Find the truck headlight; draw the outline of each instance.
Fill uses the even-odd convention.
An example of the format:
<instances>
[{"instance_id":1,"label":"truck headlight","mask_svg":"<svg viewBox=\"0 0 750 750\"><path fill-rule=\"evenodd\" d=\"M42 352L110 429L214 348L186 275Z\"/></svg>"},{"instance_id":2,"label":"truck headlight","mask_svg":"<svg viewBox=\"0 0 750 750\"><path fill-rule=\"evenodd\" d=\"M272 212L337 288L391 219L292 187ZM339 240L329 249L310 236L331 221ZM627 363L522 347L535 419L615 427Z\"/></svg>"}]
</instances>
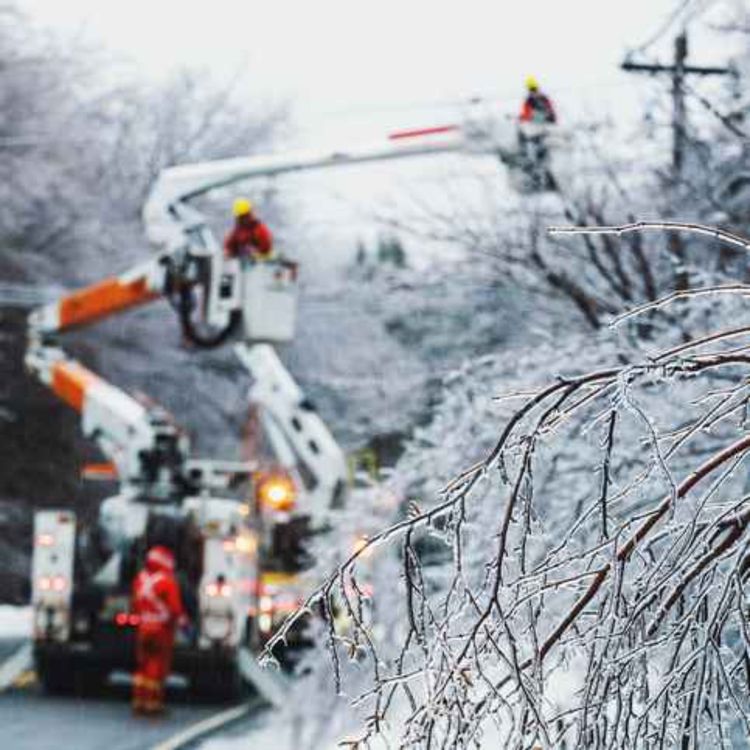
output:
<instances>
[{"instance_id":1,"label":"truck headlight","mask_svg":"<svg viewBox=\"0 0 750 750\"><path fill-rule=\"evenodd\" d=\"M258 503L263 507L282 512L287 512L294 509L296 502L296 489L293 481L288 475L280 473L270 473L257 479L256 491Z\"/></svg>"}]
</instances>

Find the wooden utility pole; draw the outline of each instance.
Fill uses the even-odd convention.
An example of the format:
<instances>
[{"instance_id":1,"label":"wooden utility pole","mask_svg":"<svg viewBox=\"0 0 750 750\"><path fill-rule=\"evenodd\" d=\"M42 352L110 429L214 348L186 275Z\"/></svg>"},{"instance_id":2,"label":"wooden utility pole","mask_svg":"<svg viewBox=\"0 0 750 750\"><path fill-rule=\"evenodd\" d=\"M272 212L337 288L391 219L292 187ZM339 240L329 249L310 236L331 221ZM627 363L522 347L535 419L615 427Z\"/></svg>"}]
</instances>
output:
<instances>
[{"instance_id":1,"label":"wooden utility pole","mask_svg":"<svg viewBox=\"0 0 750 750\"><path fill-rule=\"evenodd\" d=\"M690 75L710 76L717 75L736 75L736 71L732 67L695 66L687 64L688 50L687 32L683 31L674 39L674 59L671 65L635 63L628 59L622 63L621 68L628 72L647 73L652 75L663 74L669 74L672 78L672 94L673 104L672 127L673 134L672 157L673 176L675 183L679 182L684 164L687 122L687 116L684 81Z\"/></svg>"},{"instance_id":2,"label":"wooden utility pole","mask_svg":"<svg viewBox=\"0 0 750 750\"><path fill-rule=\"evenodd\" d=\"M688 49L687 31L683 31L674 39L674 56L672 65L635 63L627 58L620 67L627 72L644 73L653 75L668 74L672 77L672 98L673 102L672 125L672 183L675 189L681 182L685 158L685 150L687 131L687 113L684 82L687 76L694 75L703 76L726 75L736 75L736 70L730 67L698 66L687 65ZM668 242L669 250L674 260L675 266L674 285L677 290L689 289L690 281L686 265L686 255L682 237L676 232L670 232Z\"/></svg>"},{"instance_id":3,"label":"wooden utility pole","mask_svg":"<svg viewBox=\"0 0 750 750\"><path fill-rule=\"evenodd\" d=\"M681 177L684 160L684 149L687 123L684 84L686 59L688 50L686 33L684 32L676 37L674 45L674 69L672 86L673 108L673 151L672 158L674 175L676 180Z\"/></svg>"}]
</instances>

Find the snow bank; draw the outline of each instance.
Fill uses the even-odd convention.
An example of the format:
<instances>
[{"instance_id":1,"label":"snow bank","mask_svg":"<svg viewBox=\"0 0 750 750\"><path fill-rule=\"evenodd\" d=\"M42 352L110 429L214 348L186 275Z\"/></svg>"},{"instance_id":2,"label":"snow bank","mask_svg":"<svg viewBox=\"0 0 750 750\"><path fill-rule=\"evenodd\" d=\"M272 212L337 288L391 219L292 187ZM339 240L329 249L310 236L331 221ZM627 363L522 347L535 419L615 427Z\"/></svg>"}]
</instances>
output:
<instances>
[{"instance_id":1,"label":"snow bank","mask_svg":"<svg viewBox=\"0 0 750 750\"><path fill-rule=\"evenodd\" d=\"M30 637L32 628L32 612L31 607L27 606L20 607L7 605L0 605L0 639L21 638L25 638Z\"/></svg>"},{"instance_id":2,"label":"snow bank","mask_svg":"<svg viewBox=\"0 0 750 750\"><path fill-rule=\"evenodd\" d=\"M249 733L242 732L236 736L222 737L207 740L198 746L202 750L246 750L251 747L255 750L284 750L293 747L293 731L286 722L282 722L279 715L265 714L258 727Z\"/></svg>"}]
</instances>

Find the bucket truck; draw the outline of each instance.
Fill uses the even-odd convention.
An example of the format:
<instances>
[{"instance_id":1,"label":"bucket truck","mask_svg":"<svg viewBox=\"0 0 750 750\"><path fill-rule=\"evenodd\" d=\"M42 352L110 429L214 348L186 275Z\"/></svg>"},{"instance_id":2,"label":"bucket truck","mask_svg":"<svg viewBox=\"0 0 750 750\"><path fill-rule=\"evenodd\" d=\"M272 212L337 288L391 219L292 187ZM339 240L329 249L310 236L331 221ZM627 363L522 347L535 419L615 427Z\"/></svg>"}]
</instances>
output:
<instances>
[{"instance_id":1,"label":"bucket truck","mask_svg":"<svg viewBox=\"0 0 750 750\"><path fill-rule=\"evenodd\" d=\"M136 616L128 612L130 585L147 549L156 543L168 544L176 553L183 594L195 628L177 642L173 669L187 678L194 688L216 695L237 689L246 652L256 652L301 596L298 576L305 564L303 542L310 532L327 524L330 512L342 501L347 478L346 461L337 443L280 361L270 343L287 342L294 334L297 265L282 259L254 263L222 259L219 286L196 274L201 264L180 245L122 275L65 296L30 314L26 363L31 374L80 415L83 434L95 441L110 463L88 472L116 480L119 491L102 502L96 523L84 529L70 509L36 512L32 561L32 591L34 656L39 679L50 690L59 691L102 681L110 672L132 669ZM192 458L188 437L164 410L116 388L67 355L59 344L60 334L139 304L176 294L184 331L202 346L219 345L233 330L242 329L238 353L256 380L249 396L267 433L273 456L270 467L259 460L234 462ZM209 284L207 295L216 294L211 305L201 307L209 322L191 320L189 307L204 282Z\"/></svg>"},{"instance_id":2,"label":"bucket truck","mask_svg":"<svg viewBox=\"0 0 750 750\"><path fill-rule=\"evenodd\" d=\"M83 434L96 442L112 464L97 470L117 480L119 492L102 503L97 524L83 531L71 510L43 511L36 513L32 574L35 661L40 678L51 689L67 687L74 676L100 679L114 669L129 669L132 659L134 620L127 607L130 580L149 545L165 541L176 551L184 591L196 624L195 633L177 643L174 668L198 685L210 681L214 688L235 684L242 649L257 650L289 608L296 606L302 541L312 530L325 528L344 498L348 469L341 449L271 346L289 341L295 333L298 264L280 257L260 262L225 258L205 219L189 202L204 193L255 177L448 152L494 153L511 166L515 136L506 129L499 135L485 123L395 132L383 142L343 151L243 157L164 169L142 210L146 233L158 250L154 256L126 272L67 295L33 311L29 318L26 364L34 376L80 414ZM161 408L138 400L110 384L64 353L58 339L67 331L159 299L167 299L176 310L184 336L200 347L215 347L237 338L236 354L255 380L248 397L255 406L280 474L261 472L258 463L236 463L192 458L188 437Z\"/></svg>"},{"instance_id":3,"label":"bucket truck","mask_svg":"<svg viewBox=\"0 0 750 750\"><path fill-rule=\"evenodd\" d=\"M132 669L135 617L129 611L130 585L147 549L156 544L168 544L176 553L183 594L195 628L177 643L174 666L196 689L216 695L234 690L239 684L242 650L256 652L300 597L298 575L304 565L303 542L312 527L326 523L330 511L341 499L347 471L341 450L317 414L311 410L270 347L249 348L247 355L258 379L251 396L269 432L275 455L271 469L259 460L236 462L193 458L188 437L161 407L137 399L105 381L44 339L30 346L27 356L27 367L62 400L80 414L83 434L95 441L110 463L93 467L93 474L117 481L118 492L101 503L97 521L86 529L71 510L46 510L35 513L32 565L32 591L34 655L40 681L52 692L100 682L112 671Z\"/></svg>"}]
</instances>

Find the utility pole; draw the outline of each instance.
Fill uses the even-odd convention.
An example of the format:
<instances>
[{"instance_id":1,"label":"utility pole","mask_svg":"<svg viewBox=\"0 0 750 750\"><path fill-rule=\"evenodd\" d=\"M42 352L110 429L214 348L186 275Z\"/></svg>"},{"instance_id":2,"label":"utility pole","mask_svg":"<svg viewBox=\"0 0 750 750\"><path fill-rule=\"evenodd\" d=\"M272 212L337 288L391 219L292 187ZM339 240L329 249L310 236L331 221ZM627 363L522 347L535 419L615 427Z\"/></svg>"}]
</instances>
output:
<instances>
[{"instance_id":1,"label":"utility pole","mask_svg":"<svg viewBox=\"0 0 750 750\"><path fill-rule=\"evenodd\" d=\"M687 123L684 85L685 71L685 66L688 50L686 33L684 32L675 38L674 47L674 70L672 86L673 108L673 151L672 158L675 181L681 177L684 160L684 149Z\"/></svg>"},{"instance_id":2,"label":"utility pole","mask_svg":"<svg viewBox=\"0 0 750 750\"><path fill-rule=\"evenodd\" d=\"M635 63L627 58L620 67L627 72L646 73L653 75L668 74L672 77L672 94L673 104L672 127L673 134L672 155L673 178L676 185L680 181L684 164L685 145L686 141L687 115L684 83L687 76L692 75L706 76L725 75L737 75L736 70L730 67L702 66L687 65L688 49L687 32L683 31L674 39L674 56L672 65Z\"/></svg>"},{"instance_id":3,"label":"utility pole","mask_svg":"<svg viewBox=\"0 0 750 750\"><path fill-rule=\"evenodd\" d=\"M687 114L684 83L687 76L692 75L704 76L727 75L737 75L736 70L730 67L698 66L687 65L688 49L687 33L684 29L674 40L674 53L672 65L635 63L627 58L620 67L627 72L644 73L652 75L669 74L672 79L672 183L675 189L680 185L683 172L687 131ZM685 290L689 288L690 282L686 265L686 254L682 237L677 232L670 232L668 240L668 246L675 265L674 285L676 290ZM673 199L676 204L676 194Z\"/></svg>"}]
</instances>

